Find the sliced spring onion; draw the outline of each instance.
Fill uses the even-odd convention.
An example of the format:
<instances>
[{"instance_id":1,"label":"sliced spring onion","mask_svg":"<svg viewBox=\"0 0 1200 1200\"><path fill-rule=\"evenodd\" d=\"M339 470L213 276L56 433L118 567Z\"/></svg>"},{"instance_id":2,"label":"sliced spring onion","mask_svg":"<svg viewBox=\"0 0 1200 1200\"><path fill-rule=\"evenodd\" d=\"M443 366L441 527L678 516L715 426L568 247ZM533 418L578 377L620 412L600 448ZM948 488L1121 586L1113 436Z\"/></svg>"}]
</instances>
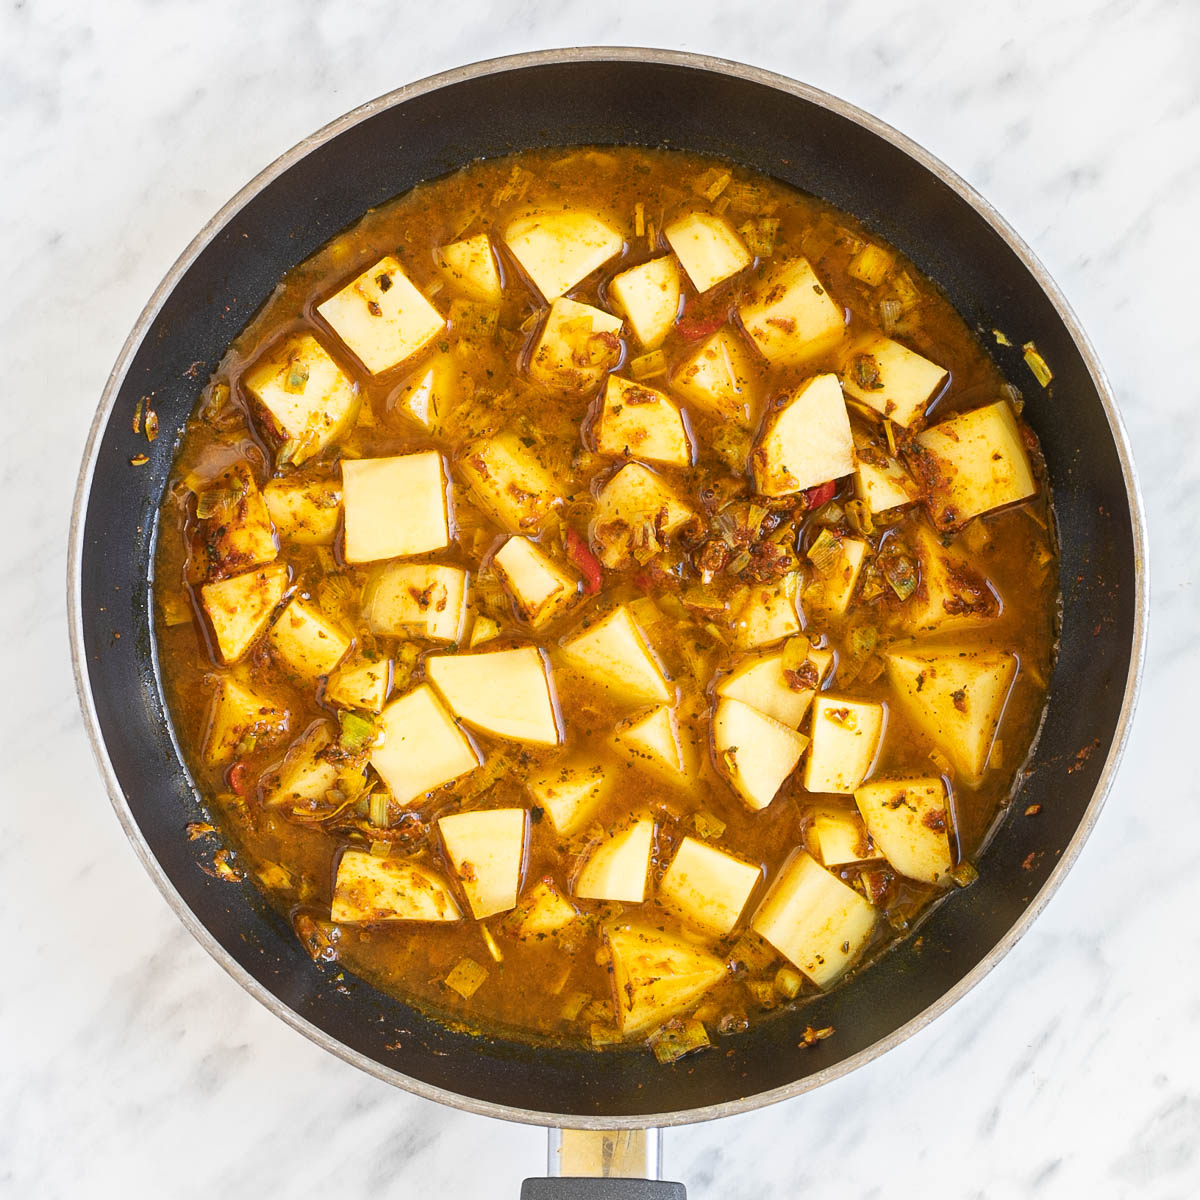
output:
<instances>
[{"instance_id":1,"label":"sliced spring onion","mask_svg":"<svg viewBox=\"0 0 1200 1200\"><path fill-rule=\"evenodd\" d=\"M465 999L470 999L488 977L488 969L468 957L464 957L452 968L443 981L446 986L457 993Z\"/></svg>"},{"instance_id":2,"label":"sliced spring onion","mask_svg":"<svg viewBox=\"0 0 1200 1200\"><path fill-rule=\"evenodd\" d=\"M777 972L774 979L774 988L784 999L794 999L799 993L803 985L803 977L791 967L783 966Z\"/></svg>"},{"instance_id":3,"label":"sliced spring onion","mask_svg":"<svg viewBox=\"0 0 1200 1200\"><path fill-rule=\"evenodd\" d=\"M1023 358L1038 382L1043 388L1047 387L1054 377L1044 358L1037 349L1033 342L1028 342L1023 345Z\"/></svg>"},{"instance_id":4,"label":"sliced spring onion","mask_svg":"<svg viewBox=\"0 0 1200 1200\"><path fill-rule=\"evenodd\" d=\"M842 558L841 541L830 529L824 528L807 551L807 555L818 575L825 576L832 574L837 568Z\"/></svg>"},{"instance_id":5,"label":"sliced spring onion","mask_svg":"<svg viewBox=\"0 0 1200 1200\"><path fill-rule=\"evenodd\" d=\"M489 953L493 960L498 963L503 962L503 954L501 949L491 932L485 924L480 923L478 927L482 938Z\"/></svg>"},{"instance_id":6,"label":"sliced spring onion","mask_svg":"<svg viewBox=\"0 0 1200 1200\"><path fill-rule=\"evenodd\" d=\"M703 838L712 840L720 838L727 827L725 822L707 810L701 809L692 815L692 823L697 833Z\"/></svg>"},{"instance_id":7,"label":"sliced spring onion","mask_svg":"<svg viewBox=\"0 0 1200 1200\"><path fill-rule=\"evenodd\" d=\"M660 1064L670 1064L691 1053L712 1046L707 1030L702 1022L690 1017L669 1021L652 1034L649 1041L655 1057Z\"/></svg>"}]
</instances>

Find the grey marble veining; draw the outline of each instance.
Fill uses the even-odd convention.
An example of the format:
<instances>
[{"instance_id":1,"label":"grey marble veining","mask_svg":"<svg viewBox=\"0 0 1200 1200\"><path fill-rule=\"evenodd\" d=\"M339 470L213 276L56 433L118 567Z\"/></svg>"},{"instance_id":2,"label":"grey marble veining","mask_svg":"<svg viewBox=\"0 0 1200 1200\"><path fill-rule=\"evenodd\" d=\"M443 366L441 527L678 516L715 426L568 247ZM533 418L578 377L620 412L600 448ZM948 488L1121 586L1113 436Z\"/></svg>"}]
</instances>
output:
<instances>
[{"instance_id":1,"label":"grey marble veining","mask_svg":"<svg viewBox=\"0 0 1200 1200\"><path fill-rule=\"evenodd\" d=\"M1195 740L1200 643L1195 582L1200 534L1200 457L1195 436L1200 190L1200 9L1188 0L966 4L937 0L589 5L568 0L440 5L199 2L11 0L0 7L0 338L6 435L0 445L0 494L6 498L6 566L0 577L0 730L0 901L8 949L6 986L0 990L0 1195L26 1198L356 1196L508 1196L544 1162L543 1133L457 1113L394 1091L319 1051L249 999L178 926L125 843L90 758L73 694L63 614L65 543L75 465L104 379L144 300L197 228L264 163L328 119L400 83L465 61L547 45L659 44L739 58L807 80L868 108L923 143L985 192L1050 266L1096 342L1121 402L1146 491L1154 560L1154 619L1145 694L1124 767L1103 818L1076 869L1032 931L999 968L939 1022L874 1064L817 1092L757 1114L667 1133L667 1170L701 1200L804 1196L1111 1197L1163 1200L1200 1194L1200 897Z\"/></svg>"}]
</instances>

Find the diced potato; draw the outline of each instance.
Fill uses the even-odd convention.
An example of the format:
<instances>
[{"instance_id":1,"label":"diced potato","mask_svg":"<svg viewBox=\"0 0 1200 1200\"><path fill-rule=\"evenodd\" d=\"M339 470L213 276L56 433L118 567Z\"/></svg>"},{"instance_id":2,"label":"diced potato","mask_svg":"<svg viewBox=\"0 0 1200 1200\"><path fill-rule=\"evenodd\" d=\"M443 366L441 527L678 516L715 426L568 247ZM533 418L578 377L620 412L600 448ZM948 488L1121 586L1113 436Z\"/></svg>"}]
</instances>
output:
<instances>
[{"instance_id":1,"label":"diced potato","mask_svg":"<svg viewBox=\"0 0 1200 1200\"><path fill-rule=\"evenodd\" d=\"M204 585L200 589L202 605L213 629L219 658L228 665L242 657L262 632L288 587L289 573L286 564L279 563Z\"/></svg>"},{"instance_id":2,"label":"diced potato","mask_svg":"<svg viewBox=\"0 0 1200 1200\"><path fill-rule=\"evenodd\" d=\"M615 228L595 213L576 208L525 214L510 222L504 233L504 240L522 268L547 302L551 302L576 286L622 250L625 240Z\"/></svg>"},{"instance_id":3,"label":"diced potato","mask_svg":"<svg viewBox=\"0 0 1200 1200\"><path fill-rule=\"evenodd\" d=\"M943 529L961 524L980 514L1034 496L1037 487L1011 406L1004 400L956 415L918 435L922 467L929 490L928 508L936 524Z\"/></svg>"},{"instance_id":4,"label":"diced potato","mask_svg":"<svg viewBox=\"0 0 1200 1200\"><path fill-rule=\"evenodd\" d=\"M686 754L681 744L674 714L667 705L659 705L643 713L626 718L618 724L612 738L615 748L632 765L639 767L667 782L682 784L690 773L690 756Z\"/></svg>"},{"instance_id":5,"label":"diced potato","mask_svg":"<svg viewBox=\"0 0 1200 1200\"><path fill-rule=\"evenodd\" d=\"M716 694L741 701L784 725L794 729L799 727L816 693L816 688L793 688L783 673L784 651L782 649L748 658L718 681ZM833 657L828 651L810 649L807 660L812 663L818 687Z\"/></svg>"},{"instance_id":6,"label":"diced potato","mask_svg":"<svg viewBox=\"0 0 1200 1200\"><path fill-rule=\"evenodd\" d=\"M752 257L741 238L723 217L703 212L693 212L666 225L663 231L665 237L697 292L703 293L751 264Z\"/></svg>"},{"instance_id":7,"label":"diced potato","mask_svg":"<svg viewBox=\"0 0 1200 1200\"><path fill-rule=\"evenodd\" d=\"M269 510L247 464L240 463L221 474L197 499L196 557L202 561L208 576L236 574L274 561L279 550Z\"/></svg>"},{"instance_id":8,"label":"diced potato","mask_svg":"<svg viewBox=\"0 0 1200 1200\"><path fill-rule=\"evenodd\" d=\"M559 500L556 484L551 474L538 460L533 450L524 446L514 433L504 433L467 445L456 464L477 502L511 533L536 536L548 523Z\"/></svg>"},{"instance_id":9,"label":"diced potato","mask_svg":"<svg viewBox=\"0 0 1200 1200\"><path fill-rule=\"evenodd\" d=\"M722 980L727 970L723 960L686 940L646 925L611 923L603 930L612 960L618 1024L624 1036L644 1033L677 1014L688 1011L705 993Z\"/></svg>"},{"instance_id":10,"label":"diced potato","mask_svg":"<svg viewBox=\"0 0 1200 1200\"><path fill-rule=\"evenodd\" d=\"M580 914L574 905L560 892L552 879L546 876L525 893L510 919L506 919L506 924L518 939L524 941L541 941L553 936L576 920Z\"/></svg>"},{"instance_id":11,"label":"diced potato","mask_svg":"<svg viewBox=\"0 0 1200 1200\"><path fill-rule=\"evenodd\" d=\"M641 630L626 607L622 605L565 642L561 649L569 663L590 678L631 703L646 702L668 703L672 698L672 690L659 664L652 653Z\"/></svg>"},{"instance_id":12,"label":"diced potato","mask_svg":"<svg viewBox=\"0 0 1200 1200\"><path fill-rule=\"evenodd\" d=\"M787 778L797 766L808 742L805 736L738 700L722 696L716 706L712 721L715 759L719 769L750 809L761 810L770 804Z\"/></svg>"},{"instance_id":13,"label":"diced potato","mask_svg":"<svg viewBox=\"0 0 1200 1200\"><path fill-rule=\"evenodd\" d=\"M445 421L457 404L462 391L463 374L459 362L451 352L438 350L424 360L415 373L407 379L388 397L388 412L401 412L429 432L439 433L443 430Z\"/></svg>"},{"instance_id":14,"label":"diced potato","mask_svg":"<svg viewBox=\"0 0 1200 1200\"><path fill-rule=\"evenodd\" d=\"M595 426L596 449L603 454L683 467L690 466L692 459L691 448L680 410L665 394L653 388L611 375L606 380L601 410Z\"/></svg>"},{"instance_id":15,"label":"diced potato","mask_svg":"<svg viewBox=\"0 0 1200 1200\"><path fill-rule=\"evenodd\" d=\"M276 618L267 635L273 653L303 681L312 682L331 673L345 655L352 640L324 616L320 609L298 597L294 597Z\"/></svg>"},{"instance_id":16,"label":"diced potato","mask_svg":"<svg viewBox=\"0 0 1200 1200\"><path fill-rule=\"evenodd\" d=\"M820 865L802 849L796 852L778 875L753 918L752 928L821 988L828 988L850 967L871 936L878 916L874 907L856 891Z\"/></svg>"},{"instance_id":17,"label":"diced potato","mask_svg":"<svg viewBox=\"0 0 1200 1200\"><path fill-rule=\"evenodd\" d=\"M722 326L696 352L677 367L672 376L672 385L683 398L711 416L731 421L743 426L748 426L757 399L754 384L754 375L749 356L741 342L728 326Z\"/></svg>"},{"instance_id":18,"label":"diced potato","mask_svg":"<svg viewBox=\"0 0 1200 1200\"><path fill-rule=\"evenodd\" d=\"M438 252L438 262L443 273L456 289L468 298L485 304L498 305L502 298L502 283L488 234L482 232L476 236L443 246Z\"/></svg>"},{"instance_id":19,"label":"diced potato","mask_svg":"<svg viewBox=\"0 0 1200 1200\"><path fill-rule=\"evenodd\" d=\"M361 760L327 755L336 738L329 722L322 721L311 726L289 750L278 770L276 785L265 795L265 803L272 807L281 807L300 818L327 815L355 801L364 791L366 784L366 772Z\"/></svg>"},{"instance_id":20,"label":"diced potato","mask_svg":"<svg viewBox=\"0 0 1200 1200\"><path fill-rule=\"evenodd\" d=\"M449 544L445 478L440 453L434 450L383 458L342 461L345 559L352 564L389 558L417 555L444 548Z\"/></svg>"},{"instance_id":21,"label":"diced potato","mask_svg":"<svg viewBox=\"0 0 1200 1200\"><path fill-rule=\"evenodd\" d=\"M811 727L811 743L803 780L804 786L809 792L852 793L861 785L873 765L883 733L885 710L883 704L822 694L814 700Z\"/></svg>"},{"instance_id":22,"label":"diced potato","mask_svg":"<svg viewBox=\"0 0 1200 1200\"><path fill-rule=\"evenodd\" d=\"M580 392L589 391L598 386L605 372L616 365L620 357L620 335L623 323L620 318L589 305L564 298L554 300L531 354L528 367L531 378L553 389Z\"/></svg>"},{"instance_id":23,"label":"diced potato","mask_svg":"<svg viewBox=\"0 0 1200 1200\"><path fill-rule=\"evenodd\" d=\"M386 256L317 307L317 311L354 355L375 375L392 369L422 349L443 329L445 322L441 315L408 278L398 260L391 256Z\"/></svg>"},{"instance_id":24,"label":"diced potato","mask_svg":"<svg viewBox=\"0 0 1200 1200\"><path fill-rule=\"evenodd\" d=\"M378 713L384 708L391 683L391 659L376 652L367 653L361 650L348 656L328 677L323 694L324 702L345 708L358 709Z\"/></svg>"},{"instance_id":25,"label":"diced potato","mask_svg":"<svg viewBox=\"0 0 1200 1200\"><path fill-rule=\"evenodd\" d=\"M543 745L557 745L562 739L557 716L555 698L545 657L537 647L526 646L507 650L430 656L425 662L426 674L456 715L468 724L485 732L509 739Z\"/></svg>"},{"instance_id":26,"label":"diced potato","mask_svg":"<svg viewBox=\"0 0 1200 1200\"><path fill-rule=\"evenodd\" d=\"M796 588L798 576L794 573L782 577L776 584L753 584L747 597L733 617L733 644L736 649L747 650L770 644L799 633L801 626L796 607Z\"/></svg>"},{"instance_id":27,"label":"diced potato","mask_svg":"<svg viewBox=\"0 0 1200 1200\"><path fill-rule=\"evenodd\" d=\"M923 417L927 404L948 376L945 369L895 341L882 335L870 335L851 346L842 375L843 388L848 395L901 426L908 427Z\"/></svg>"},{"instance_id":28,"label":"diced potato","mask_svg":"<svg viewBox=\"0 0 1200 1200\"><path fill-rule=\"evenodd\" d=\"M243 377L243 385L264 411L269 421L271 435L281 444L276 461L297 466L314 457L353 426L359 409L359 394L356 386L312 334L300 334L288 338L278 347L256 362Z\"/></svg>"},{"instance_id":29,"label":"diced potato","mask_svg":"<svg viewBox=\"0 0 1200 1200\"><path fill-rule=\"evenodd\" d=\"M833 349L844 336L845 312L829 295L805 258L796 258L767 265L759 274L738 310L743 327L756 348L772 366L799 366Z\"/></svg>"},{"instance_id":30,"label":"diced potato","mask_svg":"<svg viewBox=\"0 0 1200 1200\"><path fill-rule=\"evenodd\" d=\"M906 537L916 557L920 578L917 588L902 606L902 624L913 635L981 627L999 615L999 603L987 580L966 560L943 546L937 534L922 522L913 525L906 532Z\"/></svg>"},{"instance_id":31,"label":"diced potato","mask_svg":"<svg viewBox=\"0 0 1200 1200\"><path fill-rule=\"evenodd\" d=\"M276 736L287 729L290 714L286 708L229 675L220 677L209 708L203 752L204 761L210 765L218 765L237 757L240 746Z\"/></svg>"},{"instance_id":32,"label":"diced potato","mask_svg":"<svg viewBox=\"0 0 1200 1200\"><path fill-rule=\"evenodd\" d=\"M525 537L510 537L493 557L493 566L502 583L513 597L518 615L536 630L565 613L579 597L579 579L559 566L534 543Z\"/></svg>"},{"instance_id":33,"label":"diced potato","mask_svg":"<svg viewBox=\"0 0 1200 1200\"><path fill-rule=\"evenodd\" d=\"M500 625L489 616L479 615L475 619L471 626L469 641L469 647L472 648L495 639L500 634Z\"/></svg>"},{"instance_id":34,"label":"diced potato","mask_svg":"<svg viewBox=\"0 0 1200 1200\"><path fill-rule=\"evenodd\" d=\"M918 498L919 489L907 470L894 458L874 447L865 438L855 437L856 459L855 485L857 497L862 500L873 515L890 511L910 504Z\"/></svg>"},{"instance_id":35,"label":"diced potato","mask_svg":"<svg viewBox=\"0 0 1200 1200\"><path fill-rule=\"evenodd\" d=\"M422 684L388 704L379 718L384 740L371 751L371 763L400 805L409 805L434 789L471 771L483 761L429 684Z\"/></svg>"},{"instance_id":36,"label":"diced potato","mask_svg":"<svg viewBox=\"0 0 1200 1200\"><path fill-rule=\"evenodd\" d=\"M294 477L271 479L263 489L262 495L272 522L280 538L285 542L301 545L330 545L334 542L341 513L341 489L336 479L298 479Z\"/></svg>"},{"instance_id":37,"label":"diced potato","mask_svg":"<svg viewBox=\"0 0 1200 1200\"><path fill-rule=\"evenodd\" d=\"M608 294L623 313L635 337L644 349L651 350L659 346L673 328L678 315L681 293L681 283L677 262L672 256L666 255L640 264L616 275L608 285Z\"/></svg>"},{"instance_id":38,"label":"diced potato","mask_svg":"<svg viewBox=\"0 0 1200 1200\"><path fill-rule=\"evenodd\" d=\"M870 835L890 864L901 874L918 881L932 884L944 882L953 865L950 845L945 783L938 777L912 779L882 780L856 789L855 800Z\"/></svg>"},{"instance_id":39,"label":"diced potato","mask_svg":"<svg viewBox=\"0 0 1200 1200\"><path fill-rule=\"evenodd\" d=\"M789 396L782 397L772 405L761 435L750 457L756 491L766 496L784 496L850 474L855 468L853 441L845 404L837 377L831 374L821 374L805 382Z\"/></svg>"},{"instance_id":40,"label":"diced potato","mask_svg":"<svg viewBox=\"0 0 1200 1200\"><path fill-rule=\"evenodd\" d=\"M580 898L641 904L644 899L654 831L654 819L646 815L607 837L592 849L578 873L573 888L574 894Z\"/></svg>"},{"instance_id":41,"label":"diced potato","mask_svg":"<svg viewBox=\"0 0 1200 1200\"><path fill-rule=\"evenodd\" d=\"M683 839L658 888L658 898L699 929L718 938L727 936L732 930L762 874L760 867L752 865L688 836Z\"/></svg>"},{"instance_id":42,"label":"diced potato","mask_svg":"<svg viewBox=\"0 0 1200 1200\"><path fill-rule=\"evenodd\" d=\"M460 920L462 914L446 881L434 870L412 859L383 858L365 850L346 849L339 861L330 914L331 920L340 924L366 924L396 920L439 922Z\"/></svg>"},{"instance_id":43,"label":"diced potato","mask_svg":"<svg viewBox=\"0 0 1200 1200\"><path fill-rule=\"evenodd\" d=\"M836 556L831 554L827 562L822 559L820 571L814 563L813 575L802 594L802 601L805 611L813 615L830 616L843 616L849 607L869 546L865 540L844 536L837 538Z\"/></svg>"},{"instance_id":44,"label":"diced potato","mask_svg":"<svg viewBox=\"0 0 1200 1200\"><path fill-rule=\"evenodd\" d=\"M438 827L448 856L475 918L480 920L515 907L525 862L526 810L521 807L455 813L438 819Z\"/></svg>"},{"instance_id":45,"label":"diced potato","mask_svg":"<svg viewBox=\"0 0 1200 1200\"><path fill-rule=\"evenodd\" d=\"M557 833L564 838L584 828L611 791L613 779L602 764L574 759L564 762L559 762L528 781L528 788L535 804L545 812Z\"/></svg>"},{"instance_id":46,"label":"diced potato","mask_svg":"<svg viewBox=\"0 0 1200 1200\"><path fill-rule=\"evenodd\" d=\"M462 637L466 610L467 574L462 568L432 563L389 562L376 569L364 590L363 614L372 632L380 635L458 643Z\"/></svg>"},{"instance_id":47,"label":"diced potato","mask_svg":"<svg viewBox=\"0 0 1200 1200\"><path fill-rule=\"evenodd\" d=\"M665 481L640 463L628 462L607 480L596 499L591 539L603 566L615 569L648 561L662 550L671 534L695 517L694 512Z\"/></svg>"},{"instance_id":48,"label":"diced potato","mask_svg":"<svg viewBox=\"0 0 1200 1200\"><path fill-rule=\"evenodd\" d=\"M992 649L971 650L950 646L943 649L920 649L896 646L885 656L888 680L911 721L943 751L964 782L977 783L985 773L992 743L1017 671L1017 659L1010 653Z\"/></svg>"},{"instance_id":49,"label":"diced potato","mask_svg":"<svg viewBox=\"0 0 1200 1200\"><path fill-rule=\"evenodd\" d=\"M879 859L880 855L870 840L863 822L856 814L846 811L817 813L812 822L812 835L820 860L826 868L834 868L849 864Z\"/></svg>"}]
</instances>

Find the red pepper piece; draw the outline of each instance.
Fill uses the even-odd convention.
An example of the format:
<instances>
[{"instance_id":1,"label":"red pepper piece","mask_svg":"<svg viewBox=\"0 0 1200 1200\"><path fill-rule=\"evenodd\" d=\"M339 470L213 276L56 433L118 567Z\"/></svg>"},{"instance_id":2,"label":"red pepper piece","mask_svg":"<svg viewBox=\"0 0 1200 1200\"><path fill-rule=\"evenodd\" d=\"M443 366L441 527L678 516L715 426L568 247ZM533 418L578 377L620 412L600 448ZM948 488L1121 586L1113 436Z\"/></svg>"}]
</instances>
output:
<instances>
[{"instance_id":1,"label":"red pepper piece","mask_svg":"<svg viewBox=\"0 0 1200 1200\"><path fill-rule=\"evenodd\" d=\"M809 511L813 511L832 500L836 491L836 481L829 481L820 485L807 489L805 493Z\"/></svg>"},{"instance_id":2,"label":"red pepper piece","mask_svg":"<svg viewBox=\"0 0 1200 1200\"><path fill-rule=\"evenodd\" d=\"M246 796L250 790L251 784L248 764L244 761L238 761L230 768L228 778L230 787L240 796Z\"/></svg>"},{"instance_id":3,"label":"red pepper piece","mask_svg":"<svg viewBox=\"0 0 1200 1200\"><path fill-rule=\"evenodd\" d=\"M720 312L708 314L690 314L685 312L675 326L678 335L685 341L696 341L709 336L714 333L726 322L727 314Z\"/></svg>"},{"instance_id":4,"label":"red pepper piece","mask_svg":"<svg viewBox=\"0 0 1200 1200\"><path fill-rule=\"evenodd\" d=\"M603 570L600 563L587 544L574 529L568 528L566 538L566 547L568 558L584 576L584 594L595 595L602 587Z\"/></svg>"}]
</instances>

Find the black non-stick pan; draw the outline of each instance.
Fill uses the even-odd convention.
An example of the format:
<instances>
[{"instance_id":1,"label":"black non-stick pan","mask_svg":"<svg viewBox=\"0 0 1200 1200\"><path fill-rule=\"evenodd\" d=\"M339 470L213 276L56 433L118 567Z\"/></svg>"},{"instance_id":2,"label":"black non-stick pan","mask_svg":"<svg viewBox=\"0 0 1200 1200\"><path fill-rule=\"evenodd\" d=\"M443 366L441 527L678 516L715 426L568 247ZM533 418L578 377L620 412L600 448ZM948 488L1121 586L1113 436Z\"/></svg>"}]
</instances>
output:
<instances>
[{"instance_id":1,"label":"black non-stick pan","mask_svg":"<svg viewBox=\"0 0 1200 1200\"><path fill-rule=\"evenodd\" d=\"M614 1130L704 1120L792 1097L867 1062L943 1011L998 962L1033 919L1076 858L1109 788L1128 730L1143 655L1147 593L1145 537L1129 449L1103 372L1067 304L1031 252L986 202L930 155L877 120L812 88L750 67L663 51L595 49L540 53L475 65L405 87L349 114L295 147L246 187L199 233L151 299L125 345L100 403L80 476L70 557L71 632L81 704L118 814L139 856L182 921L225 969L272 1011L321 1045L378 1077L429 1098L487 1115L585 1130ZM183 827L203 812L169 723L157 674L149 593L156 510L168 475L175 439L227 345L287 271L375 204L472 160L526 148L584 143L668 146L726 156L848 209L915 260L974 328L1006 330L1013 348L986 342L1028 398L1025 415L1039 435L1048 462L1061 538L1062 636L1044 728L1016 807L1040 804L1038 820L1006 820L986 852L980 880L938 907L910 940L798 1014L764 1021L712 1052L663 1068L642 1050L603 1053L531 1046L453 1032L352 976L339 983L307 956L285 921L253 889L210 876ZM162 433L151 447L131 431L131 415L142 396L152 397ZM1052 367L1053 383L1040 388L1023 361L1020 345L1031 340ZM837 1035L806 1050L797 1047L804 1025L835 1025Z\"/></svg>"}]
</instances>

